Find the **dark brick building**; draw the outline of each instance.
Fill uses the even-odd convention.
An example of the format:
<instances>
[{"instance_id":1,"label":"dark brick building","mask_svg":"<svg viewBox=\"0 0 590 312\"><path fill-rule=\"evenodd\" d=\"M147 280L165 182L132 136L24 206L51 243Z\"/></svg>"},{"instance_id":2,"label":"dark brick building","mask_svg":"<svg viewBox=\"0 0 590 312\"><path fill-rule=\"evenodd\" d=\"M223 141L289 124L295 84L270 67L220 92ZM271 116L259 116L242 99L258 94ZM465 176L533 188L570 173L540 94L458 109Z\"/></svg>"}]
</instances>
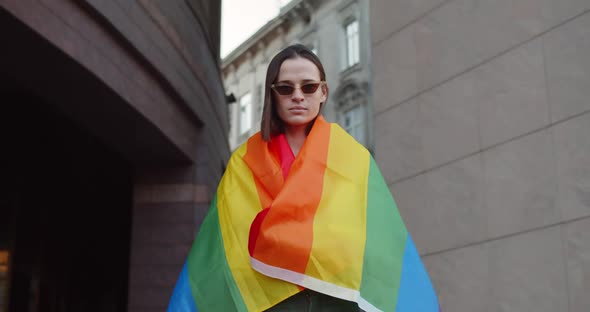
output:
<instances>
[{"instance_id":1,"label":"dark brick building","mask_svg":"<svg viewBox=\"0 0 590 312\"><path fill-rule=\"evenodd\" d=\"M0 147L0 311L163 311L190 246L229 156L227 107L219 69L220 1L192 0L157 1L139 0L135 1L0 0Z\"/></svg>"}]
</instances>

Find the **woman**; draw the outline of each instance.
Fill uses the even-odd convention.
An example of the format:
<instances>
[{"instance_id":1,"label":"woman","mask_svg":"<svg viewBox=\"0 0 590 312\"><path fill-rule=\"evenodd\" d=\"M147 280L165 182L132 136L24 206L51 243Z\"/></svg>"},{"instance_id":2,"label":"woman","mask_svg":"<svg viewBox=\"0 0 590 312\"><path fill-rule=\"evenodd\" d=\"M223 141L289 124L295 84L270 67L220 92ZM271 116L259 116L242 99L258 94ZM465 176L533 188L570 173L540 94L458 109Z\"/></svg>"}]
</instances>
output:
<instances>
[{"instance_id":1,"label":"woman","mask_svg":"<svg viewBox=\"0 0 590 312\"><path fill-rule=\"evenodd\" d=\"M325 121L319 112L329 96L323 67L316 55L302 45L293 45L283 50L272 59L268 68L261 130L235 151L219 186L208 216L203 223L177 284L168 311L373 311L439 311L437 299L411 239L402 222L392 197L369 152L338 126Z\"/></svg>"}]
</instances>

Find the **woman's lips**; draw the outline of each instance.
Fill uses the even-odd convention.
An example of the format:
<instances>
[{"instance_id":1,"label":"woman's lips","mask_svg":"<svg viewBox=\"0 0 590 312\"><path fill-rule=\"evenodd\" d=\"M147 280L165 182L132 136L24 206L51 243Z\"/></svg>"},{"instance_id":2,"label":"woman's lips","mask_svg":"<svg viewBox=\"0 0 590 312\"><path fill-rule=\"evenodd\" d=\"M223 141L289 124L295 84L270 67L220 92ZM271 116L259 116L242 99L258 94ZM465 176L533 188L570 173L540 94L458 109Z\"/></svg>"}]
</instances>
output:
<instances>
[{"instance_id":1,"label":"woman's lips","mask_svg":"<svg viewBox=\"0 0 590 312\"><path fill-rule=\"evenodd\" d=\"M305 107L301 106L295 106L290 108L289 107L289 111L303 111L308 110Z\"/></svg>"}]
</instances>

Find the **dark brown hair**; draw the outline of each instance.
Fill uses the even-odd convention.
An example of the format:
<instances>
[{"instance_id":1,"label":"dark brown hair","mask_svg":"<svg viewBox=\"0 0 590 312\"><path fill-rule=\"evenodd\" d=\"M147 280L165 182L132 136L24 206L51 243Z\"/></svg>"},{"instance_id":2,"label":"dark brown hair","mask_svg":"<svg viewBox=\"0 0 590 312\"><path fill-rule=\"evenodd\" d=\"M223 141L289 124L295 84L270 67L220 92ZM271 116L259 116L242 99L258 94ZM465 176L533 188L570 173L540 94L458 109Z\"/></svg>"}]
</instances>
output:
<instances>
[{"instance_id":1,"label":"dark brown hair","mask_svg":"<svg viewBox=\"0 0 590 312\"><path fill-rule=\"evenodd\" d=\"M261 123L261 134L264 141L270 141L272 136L284 132L284 125L277 112L276 108L275 97L271 91L271 86L277 79L282 63L286 60L300 57L308 60L315 64L320 73L320 81L326 81L325 71L322 64L318 57L309 49L303 45L299 44L295 44L287 47L274 56L269 65L267 71L265 83L264 102ZM322 108L325 103L320 103L320 113ZM327 85L324 85L326 91L328 91ZM310 124L309 131L315 119Z\"/></svg>"}]
</instances>

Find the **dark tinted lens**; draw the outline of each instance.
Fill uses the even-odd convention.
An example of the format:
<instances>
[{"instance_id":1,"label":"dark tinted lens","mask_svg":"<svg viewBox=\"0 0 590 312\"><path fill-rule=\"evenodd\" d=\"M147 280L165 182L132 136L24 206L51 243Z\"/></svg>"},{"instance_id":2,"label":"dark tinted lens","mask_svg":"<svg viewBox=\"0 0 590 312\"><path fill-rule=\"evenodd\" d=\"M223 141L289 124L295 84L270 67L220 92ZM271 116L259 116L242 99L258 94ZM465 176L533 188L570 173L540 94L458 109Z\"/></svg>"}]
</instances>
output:
<instances>
[{"instance_id":1,"label":"dark tinted lens","mask_svg":"<svg viewBox=\"0 0 590 312\"><path fill-rule=\"evenodd\" d=\"M309 83L301 86L301 89L303 93L310 94L316 92L320 84L321 83Z\"/></svg>"},{"instance_id":2,"label":"dark tinted lens","mask_svg":"<svg viewBox=\"0 0 590 312\"><path fill-rule=\"evenodd\" d=\"M289 95L293 93L294 89L294 87L289 85L275 85L274 88L280 95Z\"/></svg>"}]
</instances>

